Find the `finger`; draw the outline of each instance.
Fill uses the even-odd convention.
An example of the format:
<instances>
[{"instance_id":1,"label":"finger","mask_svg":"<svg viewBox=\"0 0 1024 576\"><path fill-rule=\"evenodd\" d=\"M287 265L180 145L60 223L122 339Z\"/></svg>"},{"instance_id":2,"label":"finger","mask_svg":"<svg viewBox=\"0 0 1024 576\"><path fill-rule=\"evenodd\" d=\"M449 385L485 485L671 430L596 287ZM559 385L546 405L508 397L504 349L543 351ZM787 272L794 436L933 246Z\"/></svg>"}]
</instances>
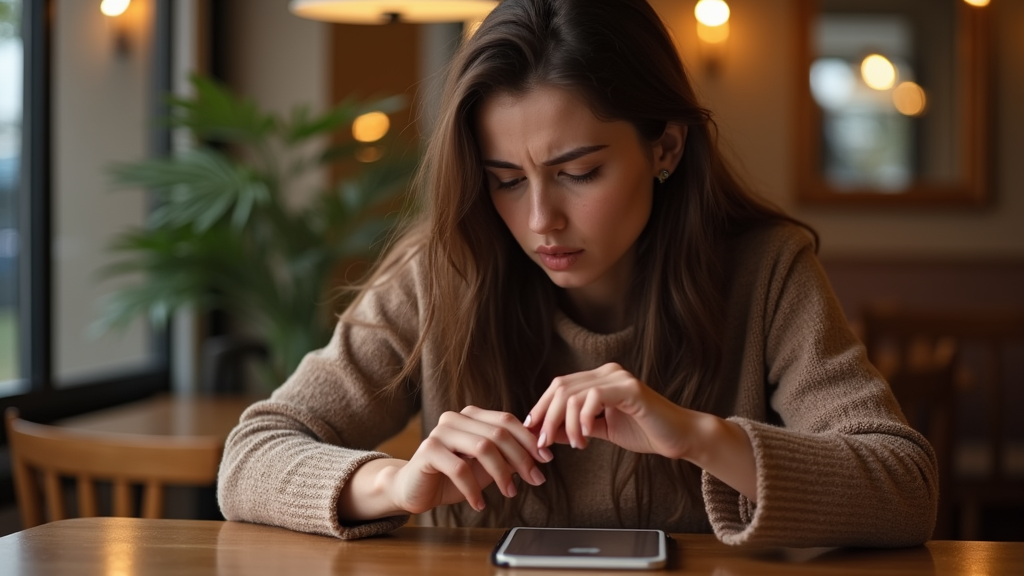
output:
<instances>
[{"instance_id":1,"label":"finger","mask_svg":"<svg viewBox=\"0 0 1024 576\"><path fill-rule=\"evenodd\" d=\"M552 396L542 422L538 439L538 446L548 446L553 443L560 429L563 425L565 419L566 407L566 403L568 399L568 394L564 387L559 385Z\"/></svg>"},{"instance_id":2,"label":"finger","mask_svg":"<svg viewBox=\"0 0 1024 576\"><path fill-rule=\"evenodd\" d=\"M602 389L595 389L588 391L586 398L580 411L580 421L582 432L585 436L607 439L606 434L605 422L603 418L599 419L599 415L603 413L605 409L605 403L602 398Z\"/></svg>"},{"instance_id":3,"label":"finger","mask_svg":"<svg viewBox=\"0 0 1024 576\"><path fill-rule=\"evenodd\" d=\"M506 460L496 444L487 437L456 429L437 427L431 436L442 442L449 450L465 456L474 458L494 480L502 494L508 497L513 497L517 494L512 476L514 469Z\"/></svg>"},{"instance_id":4,"label":"finger","mask_svg":"<svg viewBox=\"0 0 1024 576\"><path fill-rule=\"evenodd\" d=\"M485 503L482 492L482 488L473 472L472 465L464 459L451 452L443 443L431 437L425 440L421 446L423 449L423 460L418 462L420 472L426 474L443 474L472 507L478 511L483 510ZM418 461L415 456L412 462Z\"/></svg>"},{"instance_id":5,"label":"finger","mask_svg":"<svg viewBox=\"0 0 1024 576\"><path fill-rule=\"evenodd\" d=\"M524 420L524 424L532 430L540 430L544 423L545 417L558 390L568 386L572 386L579 381L588 379L591 377L589 372L580 372L556 377L531 409ZM529 423L525 424L528 419Z\"/></svg>"},{"instance_id":6,"label":"finger","mask_svg":"<svg viewBox=\"0 0 1024 576\"><path fill-rule=\"evenodd\" d=\"M580 421L580 412L583 402L580 398L580 394L570 395L566 402L566 406L564 424L564 428L571 447L575 449L583 449L586 445L586 441L581 430ZM582 392L581 394L586 394L586 392Z\"/></svg>"},{"instance_id":7,"label":"finger","mask_svg":"<svg viewBox=\"0 0 1024 576\"><path fill-rule=\"evenodd\" d=\"M544 418L550 404L554 392L550 384L548 387L528 413L524 419L523 424L532 432L538 435L543 424Z\"/></svg>"},{"instance_id":8,"label":"finger","mask_svg":"<svg viewBox=\"0 0 1024 576\"><path fill-rule=\"evenodd\" d=\"M532 478L532 470L536 468L535 461L548 462L553 458L549 449L537 447L537 437L511 413L487 410L473 406L467 406L460 413L468 418L468 422L461 424L465 430L491 437L497 442L508 460L522 477L528 481ZM513 442L509 444L497 430L506 430ZM517 446L526 452L518 450Z\"/></svg>"}]
</instances>

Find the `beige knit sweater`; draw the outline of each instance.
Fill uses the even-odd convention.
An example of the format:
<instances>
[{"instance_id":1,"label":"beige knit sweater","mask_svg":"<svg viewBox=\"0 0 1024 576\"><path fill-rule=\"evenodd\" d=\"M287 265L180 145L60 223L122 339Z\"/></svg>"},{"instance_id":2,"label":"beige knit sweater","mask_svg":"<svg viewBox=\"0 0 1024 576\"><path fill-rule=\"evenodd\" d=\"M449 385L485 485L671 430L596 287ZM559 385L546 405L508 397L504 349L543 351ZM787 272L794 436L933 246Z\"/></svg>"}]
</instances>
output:
<instances>
[{"instance_id":1,"label":"beige knit sweater","mask_svg":"<svg viewBox=\"0 0 1024 576\"><path fill-rule=\"evenodd\" d=\"M850 332L806 234L789 225L751 231L733 243L726 332L721 413L741 425L752 440L756 459L758 500L756 506L706 472L702 478L703 506L689 506L679 518L670 507L653 506L648 526L675 532L713 531L725 543L797 546L903 546L920 544L929 538L935 518L938 489L935 455L925 439L908 427L885 382L866 360L863 347ZM308 355L288 381L267 400L249 407L228 439L218 479L218 497L224 517L345 538L357 538L393 530L408 519L402 516L349 526L339 524L337 505L342 487L361 463L387 456L371 449L403 428L415 413L422 410L425 429L431 429L446 408L434 379L435 348L425 347L419 394L386 396L378 393L411 352L422 320L422 266L414 257L393 282L373 290L339 323L329 345ZM595 440L583 451L555 445L553 463L564 477L572 525L587 527L620 526L611 497L611 445ZM557 369L563 373L591 369L624 356L634 330L610 334L591 333L560 314L554 325ZM680 477L653 477L648 494L658 495L683 490ZM545 523L547 511L534 499L525 501L526 523ZM619 501L627 525L638 505L629 488Z\"/></svg>"}]
</instances>

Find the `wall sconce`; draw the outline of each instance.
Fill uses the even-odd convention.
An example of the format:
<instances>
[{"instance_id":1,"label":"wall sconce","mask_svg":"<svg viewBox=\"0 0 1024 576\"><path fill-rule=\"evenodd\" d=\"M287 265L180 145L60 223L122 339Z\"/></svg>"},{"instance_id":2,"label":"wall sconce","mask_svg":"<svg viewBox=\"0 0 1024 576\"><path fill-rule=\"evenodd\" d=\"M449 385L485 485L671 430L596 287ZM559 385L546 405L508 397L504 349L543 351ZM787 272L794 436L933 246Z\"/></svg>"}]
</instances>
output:
<instances>
[{"instance_id":1,"label":"wall sconce","mask_svg":"<svg viewBox=\"0 0 1024 576\"><path fill-rule=\"evenodd\" d=\"M100 4L100 11L113 22L115 50L118 55L124 57L130 53L130 45L128 24L124 15L129 7L131 0L103 0Z\"/></svg>"},{"instance_id":2,"label":"wall sconce","mask_svg":"<svg viewBox=\"0 0 1024 576\"><path fill-rule=\"evenodd\" d=\"M963 0L968 4L972 6L979 7L989 6L990 0Z\"/></svg>"},{"instance_id":3,"label":"wall sconce","mask_svg":"<svg viewBox=\"0 0 1024 576\"><path fill-rule=\"evenodd\" d=\"M729 26L730 10L728 4L723 0L700 0L695 6L694 11L697 21L697 35L700 41L700 49L706 72L710 76L716 76L721 68L725 48L730 33Z\"/></svg>"},{"instance_id":4,"label":"wall sconce","mask_svg":"<svg viewBox=\"0 0 1024 576\"><path fill-rule=\"evenodd\" d=\"M482 20L498 4L498 0L290 0L288 10L300 17L323 21L356 24L384 24L397 22L420 23L469 22Z\"/></svg>"},{"instance_id":5,"label":"wall sconce","mask_svg":"<svg viewBox=\"0 0 1024 576\"><path fill-rule=\"evenodd\" d=\"M382 111L372 111L356 117L352 125L352 135L355 140L364 144L357 151L355 156L358 161L365 163L375 162L383 156L383 147L372 144L383 138L387 133L390 127L389 117Z\"/></svg>"}]
</instances>

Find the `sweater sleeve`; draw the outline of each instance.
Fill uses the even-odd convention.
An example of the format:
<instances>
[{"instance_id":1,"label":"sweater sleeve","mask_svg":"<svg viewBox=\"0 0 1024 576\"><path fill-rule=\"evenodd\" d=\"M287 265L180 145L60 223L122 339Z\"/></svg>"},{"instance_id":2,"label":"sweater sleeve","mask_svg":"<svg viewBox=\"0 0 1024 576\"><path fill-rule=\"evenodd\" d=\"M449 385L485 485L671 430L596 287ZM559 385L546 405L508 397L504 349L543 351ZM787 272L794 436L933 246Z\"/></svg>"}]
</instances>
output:
<instances>
[{"instance_id":1,"label":"sweater sleeve","mask_svg":"<svg viewBox=\"0 0 1024 576\"><path fill-rule=\"evenodd\" d=\"M292 376L267 400L254 404L242 414L239 424L228 437L218 476L218 501L225 519L275 525L298 531L334 536L346 540L392 531L409 520L406 515L353 525L341 525L338 516L338 502L342 489L357 468L368 461L388 456L371 448L400 431L419 408L419 396L413 387L398 391L384 389L404 365L416 341L419 326L414 263L406 263L404 273L364 293L358 303L341 317L327 347L307 354Z\"/></svg>"},{"instance_id":2,"label":"sweater sleeve","mask_svg":"<svg viewBox=\"0 0 1024 576\"><path fill-rule=\"evenodd\" d=\"M938 488L936 456L926 440L907 425L887 384L867 360L864 348L848 328L841 309L807 240L784 248L766 272L763 331L765 375L769 405L781 422L780 426L741 417L729 418L746 430L755 451L757 481L756 505L711 475L703 474L703 495L715 534L726 544L780 546L854 546L893 547L918 545L929 539L935 522Z\"/></svg>"}]
</instances>

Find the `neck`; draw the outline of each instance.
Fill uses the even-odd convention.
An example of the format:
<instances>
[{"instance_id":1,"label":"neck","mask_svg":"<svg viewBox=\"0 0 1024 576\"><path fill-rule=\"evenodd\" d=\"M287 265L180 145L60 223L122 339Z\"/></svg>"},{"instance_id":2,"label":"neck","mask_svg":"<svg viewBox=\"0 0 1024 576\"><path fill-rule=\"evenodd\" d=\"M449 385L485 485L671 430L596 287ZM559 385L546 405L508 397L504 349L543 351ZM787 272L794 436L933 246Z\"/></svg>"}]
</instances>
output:
<instances>
[{"instance_id":1,"label":"neck","mask_svg":"<svg viewBox=\"0 0 1024 576\"><path fill-rule=\"evenodd\" d=\"M629 321L625 303L614 304L610 305L602 302L590 302L583 298L566 293L562 306L566 314L576 323L592 332L601 333L612 333L620 331L628 327Z\"/></svg>"},{"instance_id":2,"label":"neck","mask_svg":"<svg viewBox=\"0 0 1024 576\"><path fill-rule=\"evenodd\" d=\"M627 328L631 322L630 287L633 271L633 254L631 250L600 280L584 287L568 289L564 290L561 304L567 315L579 325L593 332L602 333L613 333Z\"/></svg>"}]
</instances>

